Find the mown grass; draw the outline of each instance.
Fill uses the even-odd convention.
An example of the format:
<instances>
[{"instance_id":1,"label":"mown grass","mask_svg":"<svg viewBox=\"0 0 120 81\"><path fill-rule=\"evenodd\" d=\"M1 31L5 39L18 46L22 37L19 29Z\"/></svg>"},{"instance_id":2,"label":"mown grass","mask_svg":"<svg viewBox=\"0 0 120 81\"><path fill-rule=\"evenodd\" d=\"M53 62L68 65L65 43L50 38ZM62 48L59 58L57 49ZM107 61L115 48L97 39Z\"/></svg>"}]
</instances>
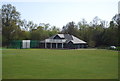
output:
<instances>
[{"instance_id":1,"label":"mown grass","mask_svg":"<svg viewBox=\"0 0 120 81\"><path fill-rule=\"evenodd\" d=\"M117 79L118 77L118 55L117 51L105 50L96 50L98 49L92 50L87 49L85 50L63 50L45 49L4 49L3 52L3 79Z\"/></svg>"}]
</instances>

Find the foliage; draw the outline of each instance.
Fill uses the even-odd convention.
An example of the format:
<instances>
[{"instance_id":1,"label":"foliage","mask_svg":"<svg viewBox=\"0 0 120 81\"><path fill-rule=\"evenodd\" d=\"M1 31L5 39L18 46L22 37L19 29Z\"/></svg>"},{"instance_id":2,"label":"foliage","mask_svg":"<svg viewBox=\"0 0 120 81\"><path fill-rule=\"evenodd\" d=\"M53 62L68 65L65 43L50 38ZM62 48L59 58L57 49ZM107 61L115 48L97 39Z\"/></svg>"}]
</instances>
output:
<instances>
[{"instance_id":1,"label":"foliage","mask_svg":"<svg viewBox=\"0 0 120 81\"><path fill-rule=\"evenodd\" d=\"M110 22L109 24L107 21L103 20L96 16L90 23L86 23L88 22L84 19L83 19L76 24L74 21L70 22L69 22L64 26L63 27L61 32L60 29L55 26L52 26L48 23L41 23L38 25L33 22L34 21L21 20L20 18L20 14L16 9L15 7L10 4L6 4L8 5L3 5L1 10L2 10L2 27L3 33L2 31L3 39L3 45L7 45L9 41L14 40L21 40L25 39L34 40L43 40L49 37L59 33L68 34L74 35L75 36L87 42L90 47L110 46L112 45L117 46L118 46L119 41L118 39L119 35L118 31L120 28L120 23L119 25L120 19L120 14L116 14Z\"/></svg>"},{"instance_id":2,"label":"foliage","mask_svg":"<svg viewBox=\"0 0 120 81\"><path fill-rule=\"evenodd\" d=\"M65 33L72 34L83 40L87 42L90 47L96 47L105 46L109 46L113 45L118 46L118 36L119 38L118 33L118 27L114 21L110 21L109 26L107 25L107 21L102 20L96 16L93 20L92 22L88 23L87 22L85 19L81 19L83 20L79 22L78 23L76 26L74 22L70 22L65 26L63 28L62 32Z\"/></svg>"},{"instance_id":3,"label":"foliage","mask_svg":"<svg viewBox=\"0 0 120 81\"><path fill-rule=\"evenodd\" d=\"M20 32L20 29L17 25L17 21L18 21L20 17L20 14L17 10L16 12L16 8L10 4L6 4L8 5L3 5L2 8L2 31L3 29L2 33L3 37L3 41L7 42L8 41L14 39L12 38L17 39L19 38L19 34L15 32ZM13 37L13 34L15 34L17 35Z\"/></svg>"},{"instance_id":4,"label":"foliage","mask_svg":"<svg viewBox=\"0 0 120 81\"><path fill-rule=\"evenodd\" d=\"M9 41L14 40L22 40L26 39L31 40L43 40L48 37L52 35L54 35L58 33L59 31L59 29L55 26L51 27L51 29L49 28L50 26L49 24L45 24L43 23L39 25L36 24L32 21L26 21L25 19L23 20L20 19L20 14L16 9L15 7L10 4L5 4L7 5L2 5L2 27L3 27L2 29L3 33L2 31L3 35L2 33L3 37L2 42L3 42L3 46L9 45Z\"/></svg>"}]
</instances>

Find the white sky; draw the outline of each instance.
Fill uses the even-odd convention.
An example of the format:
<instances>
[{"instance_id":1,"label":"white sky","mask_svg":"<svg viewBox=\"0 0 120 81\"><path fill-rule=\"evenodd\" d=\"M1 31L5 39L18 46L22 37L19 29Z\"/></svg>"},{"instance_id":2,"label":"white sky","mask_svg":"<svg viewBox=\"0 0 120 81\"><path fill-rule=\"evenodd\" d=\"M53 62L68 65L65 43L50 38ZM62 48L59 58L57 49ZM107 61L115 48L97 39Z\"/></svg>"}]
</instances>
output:
<instances>
[{"instance_id":1,"label":"white sky","mask_svg":"<svg viewBox=\"0 0 120 81\"><path fill-rule=\"evenodd\" d=\"M61 28L69 22L74 21L76 24L84 18L88 21L88 23L93 20L94 17L97 16L101 19L103 20L110 21L114 15L118 13L118 1L120 0L23 0L1 0L2 4L1 2L0 5L7 4L9 3L16 7L17 11L19 11L21 14L21 19L25 19L29 21L32 21L37 24L42 23L48 23L53 26L54 25L60 28Z\"/></svg>"}]
</instances>

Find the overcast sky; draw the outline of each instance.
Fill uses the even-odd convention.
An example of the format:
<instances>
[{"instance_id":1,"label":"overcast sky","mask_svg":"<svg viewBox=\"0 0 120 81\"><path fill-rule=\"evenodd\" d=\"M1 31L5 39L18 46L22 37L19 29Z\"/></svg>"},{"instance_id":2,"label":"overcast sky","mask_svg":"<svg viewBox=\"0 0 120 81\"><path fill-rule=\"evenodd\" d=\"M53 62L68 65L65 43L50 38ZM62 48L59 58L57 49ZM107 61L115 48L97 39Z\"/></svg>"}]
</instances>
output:
<instances>
[{"instance_id":1,"label":"overcast sky","mask_svg":"<svg viewBox=\"0 0 120 81\"><path fill-rule=\"evenodd\" d=\"M60 28L61 28L69 22L74 21L76 24L84 18L88 21L88 23L93 20L94 17L97 16L101 19L103 20L110 21L114 15L118 13L118 1L120 0L23 0L25 1L19 0L1 0L2 4L1 2L0 5L7 4L9 3L16 7L17 11L19 11L21 14L21 19L25 19L29 21L32 21L37 24L42 23L48 23L53 26L54 25Z\"/></svg>"}]
</instances>

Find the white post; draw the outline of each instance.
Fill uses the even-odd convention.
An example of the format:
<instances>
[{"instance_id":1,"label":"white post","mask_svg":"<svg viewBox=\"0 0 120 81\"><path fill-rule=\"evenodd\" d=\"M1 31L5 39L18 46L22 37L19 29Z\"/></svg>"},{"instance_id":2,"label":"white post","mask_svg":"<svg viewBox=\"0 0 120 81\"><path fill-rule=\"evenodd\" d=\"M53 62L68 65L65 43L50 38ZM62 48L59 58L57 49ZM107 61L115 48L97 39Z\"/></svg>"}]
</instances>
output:
<instances>
[{"instance_id":1,"label":"white post","mask_svg":"<svg viewBox=\"0 0 120 81\"><path fill-rule=\"evenodd\" d=\"M47 48L46 45L46 39L45 42L45 48Z\"/></svg>"},{"instance_id":2,"label":"white post","mask_svg":"<svg viewBox=\"0 0 120 81\"><path fill-rule=\"evenodd\" d=\"M62 49L63 47L63 42L62 44Z\"/></svg>"},{"instance_id":3,"label":"white post","mask_svg":"<svg viewBox=\"0 0 120 81\"><path fill-rule=\"evenodd\" d=\"M52 42L51 44L51 49L52 47Z\"/></svg>"},{"instance_id":4,"label":"white post","mask_svg":"<svg viewBox=\"0 0 120 81\"><path fill-rule=\"evenodd\" d=\"M56 48L58 48L57 42L56 44Z\"/></svg>"}]
</instances>

